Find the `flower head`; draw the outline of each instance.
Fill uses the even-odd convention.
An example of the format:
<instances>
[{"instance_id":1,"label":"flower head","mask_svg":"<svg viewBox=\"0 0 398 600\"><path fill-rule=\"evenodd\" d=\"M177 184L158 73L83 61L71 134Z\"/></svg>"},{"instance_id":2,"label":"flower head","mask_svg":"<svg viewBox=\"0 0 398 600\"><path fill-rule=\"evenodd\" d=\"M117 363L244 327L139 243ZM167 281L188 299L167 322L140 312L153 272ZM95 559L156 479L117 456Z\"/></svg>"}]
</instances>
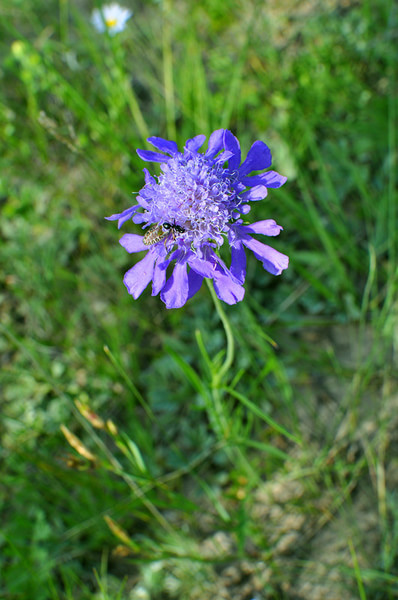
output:
<instances>
[{"instance_id":1,"label":"flower head","mask_svg":"<svg viewBox=\"0 0 398 600\"><path fill-rule=\"evenodd\" d=\"M168 309L181 307L198 291L204 278L212 279L217 296L230 305L243 300L246 269L245 248L249 248L271 274L278 275L288 267L289 257L253 238L253 233L276 237L282 229L272 218L245 225L242 217L250 211L249 203L266 197L268 188L279 188L287 179L273 170L250 176L252 172L267 169L271 164L271 152L265 143L256 140L242 164L240 146L236 137L229 130L219 129L210 134L206 153L199 152L206 138L203 134L186 141L183 152L179 152L175 142L152 136L148 141L160 152L137 150L138 155L145 161L160 163L161 173L156 179L145 168L145 185L137 196L137 204L118 214L112 215L108 220L118 220L119 229L129 219L143 226L144 236L126 233L120 240L121 245L130 253L145 251L146 255L125 274L124 282L129 292L136 300L151 281L153 295L160 294ZM227 241L231 251L231 263L229 268L219 255L218 250ZM174 267L167 279L167 268L173 263Z\"/></svg>"},{"instance_id":2,"label":"flower head","mask_svg":"<svg viewBox=\"0 0 398 600\"><path fill-rule=\"evenodd\" d=\"M132 16L133 12L115 3L105 5L100 9L94 9L91 17L91 21L95 28L101 33L108 31L111 36L124 30L127 20Z\"/></svg>"}]
</instances>

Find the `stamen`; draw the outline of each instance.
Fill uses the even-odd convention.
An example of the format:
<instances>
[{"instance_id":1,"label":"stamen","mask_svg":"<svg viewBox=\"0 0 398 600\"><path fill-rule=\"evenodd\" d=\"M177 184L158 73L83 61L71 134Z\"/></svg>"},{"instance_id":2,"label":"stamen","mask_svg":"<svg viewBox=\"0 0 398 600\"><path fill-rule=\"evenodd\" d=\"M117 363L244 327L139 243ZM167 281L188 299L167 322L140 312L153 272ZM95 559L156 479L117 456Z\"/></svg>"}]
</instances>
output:
<instances>
[{"instance_id":1,"label":"stamen","mask_svg":"<svg viewBox=\"0 0 398 600\"><path fill-rule=\"evenodd\" d=\"M145 199L148 204L148 223L157 223L165 220L178 224L185 229L183 236L178 238L179 245L199 247L203 242L210 239L215 241L218 246L222 244L227 224L234 222L239 214L237 210L241 203L238 175L236 172L232 173L218 164L214 165L209 163L204 156L179 156L173 158L163 165L157 183L144 188L145 192Z\"/></svg>"}]
</instances>

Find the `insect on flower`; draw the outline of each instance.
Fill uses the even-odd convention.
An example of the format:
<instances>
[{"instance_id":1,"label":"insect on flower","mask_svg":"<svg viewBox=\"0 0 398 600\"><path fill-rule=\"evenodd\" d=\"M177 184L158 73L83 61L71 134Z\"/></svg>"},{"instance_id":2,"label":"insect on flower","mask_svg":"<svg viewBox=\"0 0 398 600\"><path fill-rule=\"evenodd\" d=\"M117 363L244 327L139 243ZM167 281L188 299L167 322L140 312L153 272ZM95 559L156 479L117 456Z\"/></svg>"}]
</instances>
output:
<instances>
[{"instance_id":1,"label":"insect on flower","mask_svg":"<svg viewBox=\"0 0 398 600\"><path fill-rule=\"evenodd\" d=\"M264 199L270 188L278 188L286 182L286 178L275 171L263 171L271 166L272 159L270 150L264 142L256 141L251 147L246 158L242 163L239 141L229 130L219 129L210 134L207 151L199 152L207 137L202 134L186 141L183 151L179 151L176 142L156 137L147 139L158 151L137 150L138 155L145 161L160 163L161 174L155 178L144 168L145 184L137 196L137 204L107 218L118 221L119 228L130 219L148 229L144 235L126 233L120 240L120 244L130 253L145 251L145 256L126 272L124 282L128 291L136 300L151 281L153 295L159 294L168 309L182 307L200 288L204 278L212 279L217 296L229 305L243 300L246 269L246 248L250 250L268 272L278 276L288 267L289 257L256 239L252 235L278 236L282 228L272 219L261 220L250 224L243 220L250 211L250 203ZM221 258L219 250L223 244L229 244L231 260L229 268ZM173 272L167 274L169 267Z\"/></svg>"},{"instance_id":2,"label":"insect on flower","mask_svg":"<svg viewBox=\"0 0 398 600\"><path fill-rule=\"evenodd\" d=\"M172 232L173 236L173 240L175 240L175 233L184 233L186 229L174 223L165 222L161 225L157 224L151 227L145 234L143 238L143 243L148 246L152 245L157 243L165 238Z\"/></svg>"}]
</instances>

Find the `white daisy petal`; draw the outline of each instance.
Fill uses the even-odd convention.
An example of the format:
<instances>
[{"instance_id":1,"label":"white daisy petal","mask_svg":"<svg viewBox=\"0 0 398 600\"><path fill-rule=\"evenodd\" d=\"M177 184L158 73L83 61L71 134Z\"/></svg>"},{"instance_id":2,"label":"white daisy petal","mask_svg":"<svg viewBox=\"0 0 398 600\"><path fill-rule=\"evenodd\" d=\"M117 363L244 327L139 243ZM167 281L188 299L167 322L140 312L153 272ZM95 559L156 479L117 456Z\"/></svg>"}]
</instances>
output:
<instances>
[{"instance_id":1,"label":"white daisy petal","mask_svg":"<svg viewBox=\"0 0 398 600\"><path fill-rule=\"evenodd\" d=\"M110 35L114 35L119 32L123 31L129 18L132 16L133 12L130 10L123 7L116 3L111 3L113 4L105 5L99 9L94 9L92 13L91 20L92 24L98 32L103 33L107 30Z\"/></svg>"}]
</instances>

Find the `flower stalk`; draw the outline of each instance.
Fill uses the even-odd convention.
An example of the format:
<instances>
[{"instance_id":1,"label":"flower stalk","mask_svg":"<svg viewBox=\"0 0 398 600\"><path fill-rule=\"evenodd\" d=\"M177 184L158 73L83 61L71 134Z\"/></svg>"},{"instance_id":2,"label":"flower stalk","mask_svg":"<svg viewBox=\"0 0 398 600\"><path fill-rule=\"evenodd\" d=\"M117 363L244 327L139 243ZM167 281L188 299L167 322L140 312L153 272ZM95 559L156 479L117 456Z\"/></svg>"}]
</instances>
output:
<instances>
[{"instance_id":1,"label":"flower stalk","mask_svg":"<svg viewBox=\"0 0 398 600\"><path fill-rule=\"evenodd\" d=\"M208 287L217 312L219 316L223 326L226 338L227 345L225 359L222 365L213 376L212 387L215 388L219 387L224 377L232 365L234 358L234 340L230 323L228 318L211 284L209 279L206 279L206 283Z\"/></svg>"}]
</instances>

